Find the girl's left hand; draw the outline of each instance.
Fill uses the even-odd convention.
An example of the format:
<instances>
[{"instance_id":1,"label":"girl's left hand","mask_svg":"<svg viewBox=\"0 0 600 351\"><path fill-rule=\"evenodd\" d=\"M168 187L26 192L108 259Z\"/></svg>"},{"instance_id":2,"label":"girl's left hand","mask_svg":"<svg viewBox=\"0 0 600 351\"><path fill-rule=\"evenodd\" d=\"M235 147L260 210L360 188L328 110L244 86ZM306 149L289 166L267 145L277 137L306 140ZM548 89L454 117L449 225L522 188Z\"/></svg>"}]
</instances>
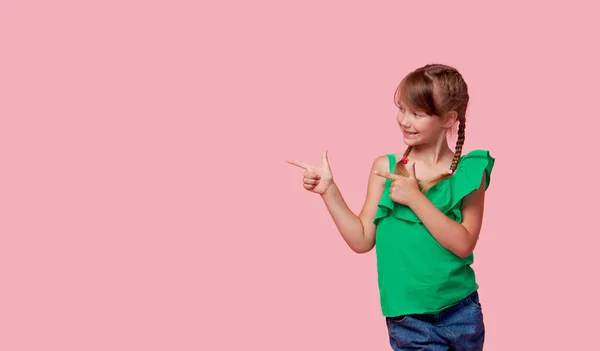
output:
<instances>
[{"instance_id":1,"label":"girl's left hand","mask_svg":"<svg viewBox=\"0 0 600 351\"><path fill-rule=\"evenodd\" d=\"M414 161L409 169L409 177L399 175L381 171L375 171L374 174L392 180L390 187L390 198L395 202L408 206L410 206L410 201L423 194L422 193L419 188L415 171L415 165Z\"/></svg>"}]
</instances>

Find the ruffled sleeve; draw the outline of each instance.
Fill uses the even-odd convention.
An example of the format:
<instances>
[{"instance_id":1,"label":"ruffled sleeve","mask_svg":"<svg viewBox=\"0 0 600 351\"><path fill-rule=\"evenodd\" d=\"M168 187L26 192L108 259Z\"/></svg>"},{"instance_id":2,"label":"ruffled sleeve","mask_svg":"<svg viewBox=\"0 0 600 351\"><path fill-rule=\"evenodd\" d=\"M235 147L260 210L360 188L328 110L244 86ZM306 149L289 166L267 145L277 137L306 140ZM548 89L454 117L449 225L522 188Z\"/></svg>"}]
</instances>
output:
<instances>
[{"instance_id":1,"label":"ruffled sleeve","mask_svg":"<svg viewBox=\"0 0 600 351\"><path fill-rule=\"evenodd\" d=\"M494 157L491 157L489 151L485 150L474 150L462 157L458 165L456 174L457 176L450 177L450 185L452 188L452 202L451 206L454 207L466 196L480 187L484 171L486 175L486 180L485 189L487 190L489 186L491 178L491 174L495 161Z\"/></svg>"},{"instance_id":2,"label":"ruffled sleeve","mask_svg":"<svg viewBox=\"0 0 600 351\"><path fill-rule=\"evenodd\" d=\"M462 215L460 209L462 203L462 199L472 192L478 189L481 183L484 171L486 175L486 179L485 190L489 187L491 179L491 174L495 161L487 150L473 150L462 157L458 164L456 172L451 176L438 183L426 193L427 198L441 211L458 222L462 222ZM384 218L392 214L399 219L411 222L422 223L416 215L409 207L392 201L389 195L389 186L391 182L386 181L384 189L374 221L376 225Z\"/></svg>"}]
</instances>

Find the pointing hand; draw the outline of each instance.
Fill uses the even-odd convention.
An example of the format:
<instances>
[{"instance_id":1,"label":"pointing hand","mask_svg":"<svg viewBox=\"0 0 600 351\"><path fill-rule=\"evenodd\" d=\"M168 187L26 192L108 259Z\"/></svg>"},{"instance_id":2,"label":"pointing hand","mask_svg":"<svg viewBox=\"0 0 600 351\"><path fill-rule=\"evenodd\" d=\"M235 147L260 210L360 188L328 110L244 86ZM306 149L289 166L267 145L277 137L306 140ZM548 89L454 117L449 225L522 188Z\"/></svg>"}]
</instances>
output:
<instances>
[{"instance_id":1,"label":"pointing hand","mask_svg":"<svg viewBox=\"0 0 600 351\"><path fill-rule=\"evenodd\" d=\"M412 165L409 169L409 176L407 177L400 175L382 171L374 171L375 174L384 178L392 180L390 187L390 198L395 202L408 206L409 201L419 194L421 194L415 172L415 165L414 161Z\"/></svg>"},{"instance_id":2,"label":"pointing hand","mask_svg":"<svg viewBox=\"0 0 600 351\"><path fill-rule=\"evenodd\" d=\"M329 163L326 150L322 156L322 164L318 166L308 164L294 160L286 162L306 170L303 175L304 188L309 191L322 195L334 184L332 172Z\"/></svg>"}]
</instances>

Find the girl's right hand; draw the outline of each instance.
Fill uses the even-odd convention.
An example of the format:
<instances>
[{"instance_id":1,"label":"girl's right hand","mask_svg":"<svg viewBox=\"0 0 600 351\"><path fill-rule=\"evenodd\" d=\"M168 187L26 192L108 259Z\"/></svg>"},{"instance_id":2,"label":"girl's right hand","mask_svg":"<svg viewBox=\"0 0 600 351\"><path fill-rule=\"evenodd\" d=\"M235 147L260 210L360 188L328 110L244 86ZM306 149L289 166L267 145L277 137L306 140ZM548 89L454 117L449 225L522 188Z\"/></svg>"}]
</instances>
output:
<instances>
[{"instance_id":1,"label":"girl's right hand","mask_svg":"<svg viewBox=\"0 0 600 351\"><path fill-rule=\"evenodd\" d=\"M317 194L324 195L329 188L334 184L333 177L327 156L327 149L322 156L322 165L318 166L311 165L301 162L295 160L286 162L299 167L305 169L304 175L304 188L309 191Z\"/></svg>"}]
</instances>

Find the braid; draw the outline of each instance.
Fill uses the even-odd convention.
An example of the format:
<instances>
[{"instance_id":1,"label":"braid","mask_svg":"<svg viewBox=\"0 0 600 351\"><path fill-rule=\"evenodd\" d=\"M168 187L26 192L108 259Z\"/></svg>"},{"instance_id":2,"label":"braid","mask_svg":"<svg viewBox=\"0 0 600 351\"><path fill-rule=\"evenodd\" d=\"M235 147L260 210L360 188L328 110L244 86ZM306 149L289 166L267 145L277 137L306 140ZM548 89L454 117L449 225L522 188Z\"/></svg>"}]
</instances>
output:
<instances>
[{"instance_id":1,"label":"braid","mask_svg":"<svg viewBox=\"0 0 600 351\"><path fill-rule=\"evenodd\" d=\"M408 160L408 156L411 150L412 150L412 146L409 146L405 151L401 160L396 162L395 173L401 175L407 176L408 172L403 161Z\"/></svg>"},{"instance_id":2,"label":"braid","mask_svg":"<svg viewBox=\"0 0 600 351\"><path fill-rule=\"evenodd\" d=\"M408 158L408 156L411 150L412 150L412 146L409 146L406 150L403 156L403 158L407 160Z\"/></svg>"},{"instance_id":3,"label":"braid","mask_svg":"<svg viewBox=\"0 0 600 351\"><path fill-rule=\"evenodd\" d=\"M454 157L452 162L451 167L452 172L455 172L461 157L462 152L462 148L464 144L465 138L465 123L466 121L464 119L459 121L458 134L458 138L456 144Z\"/></svg>"}]
</instances>

